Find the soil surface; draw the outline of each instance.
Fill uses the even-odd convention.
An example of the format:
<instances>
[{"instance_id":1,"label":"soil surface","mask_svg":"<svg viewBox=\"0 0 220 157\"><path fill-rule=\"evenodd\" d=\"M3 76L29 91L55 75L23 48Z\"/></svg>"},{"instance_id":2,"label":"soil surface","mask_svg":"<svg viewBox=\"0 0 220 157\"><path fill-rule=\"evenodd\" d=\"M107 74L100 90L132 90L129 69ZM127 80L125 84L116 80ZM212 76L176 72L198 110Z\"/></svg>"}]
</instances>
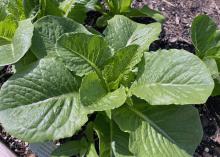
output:
<instances>
[{"instance_id":1,"label":"soil surface","mask_svg":"<svg viewBox=\"0 0 220 157\"><path fill-rule=\"evenodd\" d=\"M195 16L199 14L206 14L212 17L220 27L220 0L135 0L134 5L136 7L140 7L146 4L150 7L157 10L161 11L163 15L167 16L160 39L151 45L150 50L154 51L160 48L167 49L174 48L187 50L193 53L194 49L191 44L190 33L190 29L192 21ZM220 97L211 97L205 105L196 106L200 113L201 121L203 126L204 132L204 136L202 141L195 152L194 157L220 157L220 106L218 106L220 103ZM4 143L20 157L29 156L34 156L31 152L28 147L28 143L24 142L13 137L9 135L0 126L0 140ZM7 66L2 70L0 72L0 87L12 74L11 70L11 66ZM87 23L94 23L94 14L91 14L91 17ZM146 22L142 18L140 22ZM148 18L147 22L151 21Z\"/></svg>"},{"instance_id":2,"label":"soil surface","mask_svg":"<svg viewBox=\"0 0 220 157\"><path fill-rule=\"evenodd\" d=\"M140 7L146 4L151 8L154 9L161 11L164 16L166 17L166 21L164 25L165 36L163 40L167 40L171 42L180 41L184 41L190 43L191 43L190 34L190 30L191 24L195 16L199 15L200 14L206 14L213 18L220 27L220 0L135 0L135 6L139 6Z\"/></svg>"}]
</instances>

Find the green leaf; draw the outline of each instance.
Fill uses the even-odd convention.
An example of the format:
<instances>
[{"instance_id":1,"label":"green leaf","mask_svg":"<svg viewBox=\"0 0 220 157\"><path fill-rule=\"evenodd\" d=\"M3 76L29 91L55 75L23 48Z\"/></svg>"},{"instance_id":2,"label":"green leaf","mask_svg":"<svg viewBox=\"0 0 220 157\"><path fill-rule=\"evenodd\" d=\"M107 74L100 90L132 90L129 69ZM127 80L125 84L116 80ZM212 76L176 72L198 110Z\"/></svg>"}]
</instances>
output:
<instances>
[{"instance_id":1,"label":"green leaf","mask_svg":"<svg viewBox=\"0 0 220 157\"><path fill-rule=\"evenodd\" d=\"M214 79L215 85L214 89L212 93L212 96L216 96L220 95L220 76L219 76Z\"/></svg>"},{"instance_id":2,"label":"green leaf","mask_svg":"<svg viewBox=\"0 0 220 157\"><path fill-rule=\"evenodd\" d=\"M41 7L43 10L42 16L51 15L58 16L62 16L64 15L64 11L60 8L59 9L60 5L60 1L61 2L65 0L40 0L42 1L41 3Z\"/></svg>"},{"instance_id":3,"label":"green leaf","mask_svg":"<svg viewBox=\"0 0 220 157\"><path fill-rule=\"evenodd\" d=\"M1 0L0 3L0 21L3 21L7 16L8 15L7 10L7 1L3 0Z\"/></svg>"},{"instance_id":4,"label":"green leaf","mask_svg":"<svg viewBox=\"0 0 220 157\"><path fill-rule=\"evenodd\" d=\"M161 23L163 23L165 21L165 17L158 11L151 9L146 5L145 6L139 9L133 8L132 7L129 11L125 12L126 15L130 17L150 17Z\"/></svg>"},{"instance_id":5,"label":"green leaf","mask_svg":"<svg viewBox=\"0 0 220 157\"><path fill-rule=\"evenodd\" d=\"M80 96L82 104L86 107L86 109L91 111L92 112L93 112L95 108L95 111L101 111L113 109L119 107L124 104L125 100L126 102L126 96L125 89L126 88L122 87L112 92L108 92L103 86L102 82L101 81L98 77L96 73L91 73L84 77L80 89Z\"/></svg>"},{"instance_id":6,"label":"green leaf","mask_svg":"<svg viewBox=\"0 0 220 157\"><path fill-rule=\"evenodd\" d=\"M11 64L15 63L21 59L29 49L31 45L31 41L33 34L33 30L34 28L30 18L26 20L19 22L19 26L17 30L16 31L11 44L1 45L0 48L0 57L1 55L0 62L0 66Z\"/></svg>"},{"instance_id":7,"label":"green leaf","mask_svg":"<svg viewBox=\"0 0 220 157\"><path fill-rule=\"evenodd\" d=\"M105 27L106 26L108 22L106 22L112 18L113 17L107 14L105 15L103 15L98 18L96 22L96 25L99 27Z\"/></svg>"},{"instance_id":8,"label":"green leaf","mask_svg":"<svg viewBox=\"0 0 220 157\"><path fill-rule=\"evenodd\" d=\"M85 138L80 139L82 140L76 141L70 141L66 143L62 144L62 145L52 152L51 157L67 157L81 155L85 155L87 151L88 147L88 144Z\"/></svg>"},{"instance_id":9,"label":"green leaf","mask_svg":"<svg viewBox=\"0 0 220 157\"><path fill-rule=\"evenodd\" d=\"M173 49L171 50L160 50L154 53L145 53L143 62L140 64L139 75L136 82L132 85L131 89L131 93L147 101L152 105L161 105L178 104L182 105L189 104L200 104L205 103L207 99L211 94L214 87L214 83L212 79L209 71L204 63L196 56L184 50L179 50Z\"/></svg>"},{"instance_id":10,"label":"green leaf","mask_svg":"<svg viewBox=\"0 0 220 157\"><path fill-rule=\"evenodd\" d=\"M58 56L60 56L65 64L71 71L75 72L77 76L82 76L88 73L93 70L95 70L100 76L100 67L101 69L106 61L107 60L112 56L111 51L107 44L101 36L95 35L90 35L82 33L67 33L63 35L62 35L57 42L57 50Z\"/></svg>"},{"instance_id":11,"label":"green leaf","mask_svg":"<svg viewBox=\"0 0 220 157\"><path fill-rule=\"evenodd\" d=\"M34 54L39 58L41 58L47 55L54 55L56 54L55 49L55 44L57 40L62 34L70 32L80 32L89 33L83 25L77 23L70 19L61 17L51 16L47 16L38 20L34 25L35 29L34 31L34 35L32 41L32 46L31 48Z\"/></svg>"},{"instance_id":12,"label":"green leaf","mask_svg":"<svg viewBox=\"0 0 220 157\"><path fill-rule=\"evenodd\" d=\"M26 69L15 74L2 86L0 93L0 122L8 133L25 141L32 142L40 142L60 139L66 137L70 137L86 123L87 119L87 112L80 103L80 99L78 91L79 87L79 84L77 80L68 69L66 69L64 65L53 58L46 58L26 67Z\"/></svg>"},{"instance_id":13,"label":"green leaf","mask_svg":"<svg viewBox=\"0 0 220 157\"><path fill-rule=\"evenodd\" d=\"M67 16L67 17L72 19L80 23L84 24L85 21L87 16L87 8L85 8L85 6L81 4L76 3L75 5L74 3L74 6L69 12Z\"/></svg>"},{"instance_id":14,"label":"green leaf","mask_svg":"<svg viewBox=\"0 0 220 157\"><path fill-rule=\"evenodd\" d=\"M206 56L203 58L211 58L220 60L220 46L216 46L216 47L211 48L208 50L206 52L204 56Z\"/></svg>"},{"instance_id":15,"label":"green leaf","mask_svg":"<svg viewBox=\"0 0 220 157\"><path fill-rule=\"evenodd\" d=\"M131 6L133 0L107 0L107 3L111 12L115 13L113 14L118 14L124 12L126 12Z\"/></svg>"},{"instance_id":16,"label":"green leaf","mask_svg":"<svg viewBox=\"0 0 220 157\"><path fill-rule=\"evenodd\" d=\"M72 1L72 5L67 5L68 7L68 9L65 9L65 16L70 18L80 23L84 23L87 16L87 12L90 10L97 10L95 9L98 2L98 0L74 0L76 1ZM66 1L66 3L71 3L71 1L67 0Z\"/></svg>"},{"instance_id":17,"label":"green leaf","mask_svg":"<svg viewBox=\"0 0 220 157\"><path fill-rule=\"evenodd\" d=\"M35 55L29 50L25 55L25 56L20 59L15 65L16 72L23 70L24 67L25 69L28 65L33 63L37 61L37 59Z\"/></svg>"},{"instance_id":18,"label":"green leaf","mask_svg":"<svg viewBox=\"0 0 220 157\"><path fill-rule=\"evenodd\" d=\"M130 45L130 46L123 48L119 50L115 54L108 62L104 69L103 74L103 75L109 84L111 89L117 89L119 85L126 76L129 75L129 74L135 66L137 64L141 61L141 58L143 55L144 54L137 51L138 47L137 45Z\"/></svg>"},{"instance_id":19,"label":"green leaf","mask_svg":"<svg viewBox=\"0 0 220 157\"><path fill-rule=\"evenodd\" d=\"M68 15L71 10L72 7L76 0L62 0L59 5L59 9L60 7L61 11L62 9L66 17Z\"/></svg>"},{"instance_id":20,"label":"green leaf","mask_svg":"<svg viewBox=\"0 0 220 157\"><path fill-rule=\"evenodd\" d=\"M204 57L205 52L216 45L218 41L217 38L217 26L213 20L206 15L200 15L195 18L192 24L191 32L191 36L194 47L195 45L197 55L202 58L203 57Z\"/></svg>"},{"instance_id":21,"label":"green leaf","mask_svg":"<svg viewBox=\"0 0 220 157\"><path fill-rule=\"evenodd\" d=\"M102 157L110 157L114 156L115 157L130 157L134 156L132 154L128 149L128 144L129 134L121 131L115 123L115 122L108 119L108 117L102 114L98 114L95 121L95 129L98 135L99 139L99 156Z\"/></svg>"},{"instance_id":22,"label":"green leaf","mask_svg":"<svg viewBox=\"0 0 220 157\"><path fill-rule=\"evenodd\" d=\"M159 23L154 23L146 25L145 24L141 24L134 22L128 18L125 17L120 15L115 15L112 19L108 21L108 25L105 31L104 30L105 37L110 46L116 51L120 49L121 48L131 45L138 45L140 46L139 50L142 51L148 50L150 45L153 41L157 40L159 35L161 31L161 24Z\"/></svg>"},{"instance_id":23,"label":"green leaf","mask_svg":"<svg viewBox=\"0 0 220 157\"><path fill-rule=\"evenodd\" d=\"M35 15L36 15L40 8L40 5L39 0L23 0L23 4L25 16L27 17L31 17Z\"/></svg>"},{"instance_id":24,"label":"green leaf","mask_svg":"<svg viewBox=\"0 0 220 157\"><path fill-rule=\"evenodd\" d=\"M216 59L208 58L204 58L203 60L209 70L211 74L213 79L219 76L218 66L215 60Z\"/></svg>"},{"instance_id":25,"label":"green leaf","mask_svg":"<svg viewBox=\"0 0 220 157\"><path fill-rule=\"evenodd\" d=\"M9 18L8 20L8 18L3 21L0 21L0 46L3 45L10 43L11 43L11 41L13 37L18 26L17 27L17 22L16 22Z\"/></svg>"},{"instance_id":26,"label":"green leaf","mask_svg":"<svg viewBox=\"0 0 220 157\"><path fill-rule=\"evenodd\" d=\"M200 119L198 112L194 107L190 106L151 106L139 101L134 101L134 107L124 106L114 111L113 118L120 127L123 130L130 133L129 142L129 149L135 156L142 157L150 156L151 157L190 157L193 155L196 148L200 142L203 134Z\"/></svg>"},{"instance_id":27,"label":"green leaf","mask_svg":"<svg viewBox=\"0 0 220 157\"><path fill-rule=\"evenodd\" d=\"M89 150L86 156L87 157L99 157L96 151L94 144L90 144Z\"/></svg>"}]
</instances>

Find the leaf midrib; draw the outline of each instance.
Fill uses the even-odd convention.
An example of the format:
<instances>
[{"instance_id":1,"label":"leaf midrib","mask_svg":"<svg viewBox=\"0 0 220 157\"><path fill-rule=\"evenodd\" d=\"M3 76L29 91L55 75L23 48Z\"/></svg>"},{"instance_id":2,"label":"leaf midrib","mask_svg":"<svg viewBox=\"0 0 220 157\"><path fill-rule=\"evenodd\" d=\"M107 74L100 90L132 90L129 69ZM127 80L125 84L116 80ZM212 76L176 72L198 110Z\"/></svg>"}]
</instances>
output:
<instances>
[{"instance_id":1,"label":"leaf midrib","mask_svg":"<svg viewBox=\"0 0 220 157\"><path fill-rule=\"evenodd\" d=\"M77 55L88 63L95 71L102 83L104 87L107 91L110 91L107 83L106 82L106 81L103 76L101 71L100 70L94 63L87 59L87 58L76 51L75 51L70 48L63 45L60 46L62 47L73 53Z\"/></svg>"},{"instance_id":2,"label":"leaf midrib","mask_svg":"<svg viewBox=\"0 0 220 157\"><path fill-rule=\"evenodd\" d=\"M171 137L162 129L148 117L141 112L136 109L132 107L128 107L128 109L134 113L141 119L150 124L150 125L164 136L169 139L172 143L176 144L175 140Z\"/></svg>"},{"instance_id":3,"label":"leaf midrib","mask_svg":"<svg viewBox=\"0 0 220 157\"><path fill-rule=\"evenodd\" d=\"M87 59L87 58L76 51L75 51L68 47L61 45L62 47L73 53L77 55L88 63L96 72L101 70L99 70L99 69L94 63Z\"/></svg>"}]
</instances>

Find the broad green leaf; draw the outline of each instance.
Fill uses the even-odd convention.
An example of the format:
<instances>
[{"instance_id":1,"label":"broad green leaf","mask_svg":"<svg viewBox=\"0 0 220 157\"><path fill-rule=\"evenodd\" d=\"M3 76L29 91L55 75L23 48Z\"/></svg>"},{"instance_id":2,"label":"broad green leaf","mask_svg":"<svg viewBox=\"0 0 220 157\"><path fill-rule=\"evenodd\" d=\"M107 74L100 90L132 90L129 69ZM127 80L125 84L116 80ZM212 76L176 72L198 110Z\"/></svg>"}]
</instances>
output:
<instances>
[{"instance_id":1,"label":"broad green leaf","mask_svg":"<svg viewBox=\"0 0 220 157\"><path fill-rule=\"evenodd\" d=\"M51 157L67 157L81 155L85 155L87 151L89 146L85 138L80 139L82 140L74 141L70 141L66 143L62 144L62 145L52 152Z\"/></svg>"},{"instance_id":2,"label":"broad green leaf","mask_svg":"<svg viewBox=\"0 0 220 157\"><path fill-rule=\"evenodd\" d=\"M101 111L113 109L119 107L124 104L125 100L126 102L126 96L125 89L126 88L122 87L112 92L108 92L104 87L103 83L98 77L96 74L97 73L91 73L84 77L80 89L80 96L82 104L88 109L86 110L97 111Z\"/></svg>"},{"instance_id":3,"label":"broad green leaf","mask_svg":"<svg viewBox=\"0 0 220 157\"><path fill-rule=\"evenodd\" d=\"M47 16L38 20L34 25L35 29L34 31L34 35L32 41L32 46L31 48L34 54L39 58L41 58L47 55L54 55L56 54L55 49L55 44L58 38L63 34L69 32L80 32L89 33L83 25L77 23L70 19L61 17L51 16Z\"/></svg>"},{"instance_id":4,"label":"broad green leaf","mask_svg":"<svg viewBox=\"0 0 220 157\"><path fill-rule=\"evenodd\" d=\"M143 8L138 9L134 8L129 8L131 9L124 13L128 16L131 17L150 17L161 23L164 22L165 18L160 12L149 8L146 4Z\"/></svg>"},{"instance_id":5,"label":"broad green leaf","mask_svg":"<svg viewBox=\"0 0 220 157\"><path fill-rule=\"evenodd\" d=\"M95 146L94 144L90 144L89 150L86 156L87 157L99 157L96 151Z\"/></svg>"},{"instance_id":6,"label":"broad green leaf","mask_svg":"<svg viewBox=\"0 0 220 157\"><path fill-rule=\"evenodd\" d=\"M78 94L79 84L76 78L72 74L64 65L53 58L46 58L27 66L25 70L20 71L11 77L2 87L0 94L0 122L8 133L16 137L29 142L40 142L59 139L72 136L77 131L87 122L87 114L80 102L79 92Z\"/></svg>"},{"instance_id":7,"label":"broad green leaf","mask_svg":"<svg viewBox=\"0 0 220 157\"><path fill-rule=\"evenodd\" d=\"M112 56L111 51L107 44L101 36L95 35L90 35L82 33L67 33L63 35L62 35L57 42L57 50L58 56L60 56L67 67L72 71L76 73L76 75L82 76L88 73L93 70L94 70L99 73L100 69L108 59Z\"/></svg>"},{"instance_id":8,"label":"broad green leaf","mask_svg":"<svg viewBox=\"0 0 220 157\"><path fill-rule=\"evenodd\" d=\"M31 19L27 19L20 22L19 21L19 26L16 31L11 44L0 45L0 57L1 55L0 62L0 66L11 64L15 63L21 59L29 49L31 45L31 41L33 34L33 29L34 29Z\"/></svg>"},{"instance_id":9,"label":"broad green leaf","mask_svg":"<svg viewBox=\"0 0 220 157\"><path fill-rule=\"evenodd\" d=\"M128 18L121 15L117 15L112 18L112 19L108 21L108 25L105 31L104 30L105 37L110 46L116 51L120 49L129 45L138 45L140 46L139 50L142 51L148 50L150 45L153 41L157 40L159 35L161 31L161 24L159 23L154 23L146 25L145 24L141 24L134 22Z\"/></svg>"},{"instance_id":10,"label":"broad green leaf","mask_svg":"<svg viewBox=\"0 0 220 157\"><path fill-rule=\"evenodd\" d=\"M136 82L132 85L131 89L131 93L147 101L152 105L161 105L178 104L182 105L189 104L200 104L205 103L207 99L211 94L214 87L214 83L212 79L209 71L205 64L196 56L184 50L170 49L172 50L160 50L154 53L145 53L143 61L140 65L139 71L139 75Z\"/></svg>"},{"instance_id":11,"label":"broad green leaf","mask_svg":"<svg viewBox=\"0 0 220 157\"><path fill-rule=\"evenodd\" d=\"M115 122L108 119L108 117L103 114L98 114L96 119L95 122L95 129L98 135L99 139L99 156L102 157L131 157L133 156L131 152L128 150L129 140L128 142L129 136L129 134L121 131Z\"/></svg>"},{"instance_id":12,"label":"broad green leaf","mask_svg":"<svg viewBox=\"0 0 220 157\"><path fill-rule=\"evenodd\" d=\"M192 41L196 49L196 52L199 57L204 57L204 53L211 48L212 48L216 45L218 41L216 37L217 35L217 26L213 20L206 15L200 15L195 18L192 24L191 33L191 35Z\"/></svg>"},{"instance_id":13,"label":"broad green leaf","mask_svg":"<svg viewBox=\"0 0 220 157\"><path fill-rule=\"evenodd\" d=\"M192 106L154 106L148 105L143 102L135 102L134 107L124 106L114 111L113 118L120 127L123 130L130 133L129 142L129 149L135 156L142 157L150 156L151 157L190 157L193 155L196 148L201 141L203 134L199 115L198 111Z\"/></svg>"},{"instance_id":14,"label":"broad green leaf","mask_svg":"<svg viewBox=\"0 0 220 157\"><path fill-rule=\"evenodd\" d=\"M143 54L141 51L141 53L137 51L138 47L137 45L130 45L130 46L123 48L119 50L115 54L108 62L104 69L103 74L105 78L110 85L111 89L117 89L119 85L126 76L127 75L131 72L135 65L139 63Z\"/></svg>"}]
</instances>

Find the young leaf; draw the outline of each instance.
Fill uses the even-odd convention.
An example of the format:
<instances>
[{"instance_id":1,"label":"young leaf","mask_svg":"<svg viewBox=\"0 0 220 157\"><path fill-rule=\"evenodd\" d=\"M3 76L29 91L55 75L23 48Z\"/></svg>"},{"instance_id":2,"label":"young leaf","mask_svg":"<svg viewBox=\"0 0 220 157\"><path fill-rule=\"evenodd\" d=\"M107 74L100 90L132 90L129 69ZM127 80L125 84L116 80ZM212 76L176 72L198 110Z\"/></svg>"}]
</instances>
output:
<instances>
[{"instance_id":1,"label":"young leaf","mask_svg":"<svg viewBox=\"0 0 220 157\"><path fill-rule=\"evenodd\" d=\"M94 144L90 144L89 150L86 156L87 157L99 157L96 151Z\"/></svg>"},{"instance_id":2,"label":"young leaf","mask_svg":"<svg viewBox=\"0 0 220 157\"><path fill-rule=\"evenodd\" d=\"M135 95L147 101L152 105L161 105L178 104L182 105L189 104L200 104L205 103L207 99L211 94L214 87L214 83L212 79L209 71L203 62L196 56L184 50L178 50L174 49L172 50L160 50L154 53L145 53L143 62L140 64L139 75L136 82L131 86L131 92Z\"/></svg>"},{"instance_id":3,"label":"young leaf","mask_svg":"<svg viewBox=\"0 0 220 157\"><path fill-rule=\"evenodd\" d=\"M2 87L0 94L0 121L6 131L12 135L29 142L39 142L51 140L55 140L66 137L70 137L84 125L87 120L87 114L80 102L80 100L78 92L79 84L77 80L63 64L52 58L48 58L42 59L40 61L28 66L24 71L20 71L11 77Z\"/></svg>"},{"instance_id":4,"label":"young leaf","mask_svg":"<svg viewBox=\"0 0 220 157\"><path fill-rule=\"evenodd\" d=\"M34 31L34 35L32 41L32 46L31 48L34 54L39 58L41 58L47 55L56 55L55 48L55 44L57 40L62 34L70 32L81 32L90 34L83 25L77 23L70 19L61 17L51 16L46 16L37 21L34 25L35 29Z\"/></svg>"},{"instance_id":5,"label":"young leaf","mask_svg":"<svg viewBox=\"0 0 220 157\"><path fill-rule=\"evenodd\" d=\"M17 28L17 22L16 22L9 18L7 18L3 21L0 21L0 46L3 45L11 43L11 41L14 35Z\"/></svg>"},{"instance_id":6,"label":"young leaf","mask_svg":"<svg viewBox=\"0 0 220 157\"><path fill-rule=\"evenodd\" d=\"M141 60L141 58L143 55L144 54L137 51L138 47L137 45L130 45L130 46L123 48L119 50L115 54L108 62L104 69L103 74L103 75L109 84L111 89L117 89L119 85L126 75L130 75L129 74L136 64L138 64Z\"/></svg>"},{"instance_id":7,"label":"young leaf","mask_svg":"<svg viewBox=\"0 0 220 157\"><path fill-rule=\"evenodd\" d=\"M83 156L85 155L88 149L89 145L85 138L80 139L82 140L76 141L70 141L66 143L62 144L62 145L52 152L51 157L67 157L80 155Z\"/></svg>"},{"instance_id":8,"label":"young leaf","mask_svg":"<svg viewBox=\"0 0 220 157\"><path fill-rule=\"evenodd\" d=\"M57 52L58 56L60 56L65 64L70 70L75 72L77 76L82 76L88 73L93 70L97 72L99 76L100 74L100 69L108 59L112 56L111 51L107 44L101 36L95 35L90 35L82 33L67 33L63 35L62 35L57 42Z\"/></svg>"},{"instance_id":9,"label":"young leaf","mask_svg":"<svg viewBox=\"0 0 220 157\"><path fill-rule=\"evenodd\" d=\"M96 119L95 122L95 129L98 135L100 141L99 142L99 156L102 157L109 157L113 156L118 157L131 157L133 156L131 152L128 150L129 140L128 142L129 136L129 134L121 131L115 123L115 122L108 119L108 117L103 114L98 114Z\"/></svg>"},{"instance_id":10,"label":"young leaf","mask_svg":"<svg viewBox=\"0 0 220 157\"><path fill-rule=\"evenodd\" d=\"M219 76L214 79L215 85L214 89L212 93L212 96L216 96L220 95L220 76Z\"/></svg>"},{"instance_id":11,"label":"young leaf","mask_svg":"<svg viewBox=\"0 0 220 157\"><path fill-rule=\"evenodd\" d=\"M130 17L150 17L161 23L164 22L165 18L160 12L149 8L146 4L143 8L138 9L134 8L130 8L130 10L126 12L126 15Z\"/></svg>"},{"instance_id":12,"label":"young leaf","mask_svg":"<svg viewBox=\"0 0 220 157\"><path fill-rule=\"evenodd\" d=\"M125 17L120 15L115 15L112 19L108 21L108 25L105 31L104 32L106 41L107 41L112 48L116 51L122 48L131 45L135 45L133 44L140 46L139 50L142 51L148 50L150 45L153 41L157 40L159 35L161 31L161 24L159 23L154 23L146 25L137 23Z\"/></svg>"},{"instance_id":13,"label":"young leaf","mask_svg":"<svg viewBox=\"0 0 220 157\"><path fill-rule=\"evenodd\" d=\"M91 112L93 112L95 108L95 111L101 111L113 109L119 107L124 104L125 100L126 102L126 97L125 88L122 87L118 89L113 92L109 92L103 87L103 83L98 77L96 73L91 73L84 77L80 89L80 96L82 104L88 109L86 110L91 110Z\"/></svg>"},{"instance_id":14,"label":"young leaf","mask_svg":"<svg viewBox=\"0 0 220 157\"><path fill-rule=\"evenodd\" d=\"M39 0L23 0L23 4L24 12L26 17L31 17L35 15L39 10L40 9L40 5Z\"/></svg>"},{"instance_id":15,"label":"young leaf","mask_svg":"<svg viewBox=\"0 0 220 157\"><path fill-rule=\"evenodd\" d=\"M19 23L19 26L16 31L11 44L0 45L0 57L1 55L0 62L0 66L11 64L15 63L21 59L29 49L31 45L31 41L33 34L33 30L34 28L30 18L26 20L24 20Z\"/></svg>"},{"instance_id":16,"label":"young leaf","mask_svg":"<svg viewBox=\"0 0 220 157\"><path fill-rule=\"evenodd\" d=\"M84 23L87 16L87 12L90 10L96 10L96 6L98 2L98 0L72 0L72 2L68 0L67 0L63 3L72 3L72 6L68 5L68 7L66 7L65 12L65 16L70 18L78 22L83 23Z\"/></svg>"},{"instance_id":17,"label":"young leaf","mask_svg":"<svg viewBox=\"0 0 220 157\"><path fill-rule=\"evenodd\" d=\"M107 0L107 3L110 10L112 12L115 14L124 13L122 12L127 12L130 8L133 0Z\"/></svg>"},{"instance_id":18,"label":"young leaf","mask_svg":"<svg viewBox=\"0 0 220 157\"><path fill-rule=\"evenodd\" d=\"M201 141L203 133L199 116L198 111L194 107L190 106L161 106L157 107L148 105L146 103L140 102L135 101L134 107L124 106L115 110L113 113L113 118L120 127L123 130L130 133L129 142L129 148L132 153L134 153L134 156L143 157L147 156L154 157L168 157L172 156L179 157L191 157L193 154L197 146Z\"/></svg>"},{"instance_id":19,"label":"young leaf","mask_svg":"<svg viewBox=\"0 0 220 157\"><path fill-rule=\"evenodd\" d=\"M74 5L68 14L67 17L72 19L80 23L84 24L85 21L87 16L87 8L85 8L85 6L81 4L75 3Z\"/></svg>"},{"instance_id":20,"label":"young leaf","mask_svg":"<svg viewBox=\"0 0 220 157\"><path fill-rule=\"evenodd\" d=\"M1 0L0 3L0 21L3 21L7 16L8 15L7 10L7 1L5 1Z\"/></svg>"},{"instance_id":21,"label":"young leaf","mask_svg":"<svg viewBox=\"0 0 220 157\"><path fill-rule=\"evenodd\" d=\"M216 46L216 47L211 48L205 52L204 58L212 58L218 60L220 60L220 46Z\"/></svg>"},{"instance_id":22,"label":"young leaf","mask_svg":"<svg viewBox=\"0 0 220 157\"><path fill-rule=\"evenodd\" d=\"M213 79L219 76L219 73L217 63L215 60L216 59L208 58L204 58L203 60L209 70L211 74Z\"/></svg>"},{"instance_id":23,"label":"young leaf","mask_svg":"<svg viewBox=\"0 0 220 157\"><path fill-rule=\"evenodd\" d=\"M206 15L200 15L195 18L192 24L191 33L191 35L192 41L196 49L196 52L199 57L204 57L205 52L211 48L212 48L216 45L218 41L217 36L217 26L213 20Z\"/></svg>"},{"instance_id":24,"label":"young leaf","mask_svg":"<svg viewBox=\"0 0 220 157\"><path fill-rule=\"evenodd\" d=\"M60 1L61 2L65 0L41 0L41 7L43 11L42 16L51 15L58 16L62 16L64 15L64 11L60 8L59 9L60 5Z\"/></svg>"}]
</instances>

